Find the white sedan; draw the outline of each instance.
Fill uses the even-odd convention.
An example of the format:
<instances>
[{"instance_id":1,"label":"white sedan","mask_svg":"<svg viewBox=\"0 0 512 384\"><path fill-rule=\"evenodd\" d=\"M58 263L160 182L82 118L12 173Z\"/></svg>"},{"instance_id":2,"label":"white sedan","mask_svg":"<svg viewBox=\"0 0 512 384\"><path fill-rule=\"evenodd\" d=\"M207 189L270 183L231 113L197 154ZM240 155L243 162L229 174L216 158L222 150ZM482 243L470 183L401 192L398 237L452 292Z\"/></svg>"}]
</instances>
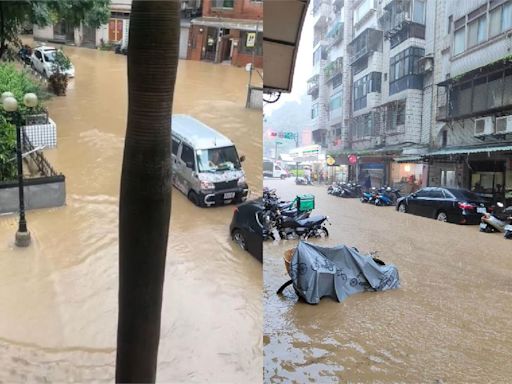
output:
<instances>
[{"instance_id":1,"label":"white sedan","mask_svg":"<svg viewBox=\"0 0 512 384\"><path fill-rule=\"evenodd\" d=\"M48 78L54 73L54 66L55 56L57 49L53 47L47 46L41 46L34 49L31 57L32 65L34 69ZM75 69L72 63L70 69L60 71L70 77L75 77Z\"/></svg>"}]
</instances>

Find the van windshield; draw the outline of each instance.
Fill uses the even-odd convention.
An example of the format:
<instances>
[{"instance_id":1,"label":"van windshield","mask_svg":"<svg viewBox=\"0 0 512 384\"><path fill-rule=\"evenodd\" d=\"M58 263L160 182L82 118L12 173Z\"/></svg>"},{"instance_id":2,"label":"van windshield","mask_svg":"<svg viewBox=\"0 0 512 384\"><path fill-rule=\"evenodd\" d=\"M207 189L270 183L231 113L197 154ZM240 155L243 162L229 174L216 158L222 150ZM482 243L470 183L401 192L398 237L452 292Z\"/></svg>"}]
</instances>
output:
<instances>
[{"instance_id":1,"label":"van windshield","mask_svg":"<svg viewBox=\"0 0 512 384\"><path fill-rule=\"evenodd\" d=\"M207 149L196 150L198 168L199 172L216 172L239 169L241 168L240 162L234 145L229 147Z\"/></svg>"}]
</instances>

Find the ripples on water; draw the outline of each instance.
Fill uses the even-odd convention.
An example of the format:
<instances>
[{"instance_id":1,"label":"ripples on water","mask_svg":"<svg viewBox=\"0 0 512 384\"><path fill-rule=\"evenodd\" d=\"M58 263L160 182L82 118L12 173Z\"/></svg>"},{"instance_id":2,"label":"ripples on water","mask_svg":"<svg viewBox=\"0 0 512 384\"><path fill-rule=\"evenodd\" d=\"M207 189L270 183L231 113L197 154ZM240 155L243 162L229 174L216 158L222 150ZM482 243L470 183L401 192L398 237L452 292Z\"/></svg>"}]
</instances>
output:
<instances>
[{"instance_id":1,"label":"ripples on water","mask_svg":"<svg viewBox=\"0 0 512 384\"><path fill-rule=\"evenodd\" d=\"M114 373L117 300L118 197L127 108L126 85L126 57L108 52L64 47L76 67L77 76L71 83L66 97L53 98L48 104L50 115L58 124L58 149L44 152L54 167L66 175L67 205L59 208L27 212L27 220L34 241L28 249L15 249L12 243L18 220L12 215L0 216L0 382L112 382ZM233 211L233 205L209 210L193 207L180 192L173 190L172 218L167 260L158 374L158 380L164 382L204 382L208 380L223 382L261 382L262 344L261 264L233 244L229 238L228 227ZM256 194L261 192L261 112L244 109L248 75L242 68L196 62L180 61L173 112L190 114L230 137L247 160L244 164L249 184Z\"/></svg>"}]
</instances>

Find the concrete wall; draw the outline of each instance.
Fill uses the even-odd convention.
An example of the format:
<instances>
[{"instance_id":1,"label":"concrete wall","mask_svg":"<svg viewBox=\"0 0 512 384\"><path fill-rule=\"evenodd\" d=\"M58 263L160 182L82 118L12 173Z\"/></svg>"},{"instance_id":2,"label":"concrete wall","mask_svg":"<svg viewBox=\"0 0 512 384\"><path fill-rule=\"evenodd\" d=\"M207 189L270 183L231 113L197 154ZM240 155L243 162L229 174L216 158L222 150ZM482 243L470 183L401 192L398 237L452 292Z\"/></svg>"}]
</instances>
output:
<instances>
[{"instance_id":1,"label":"concrete wall","mask_svg":"<svg viewBox=\"0 0 512 384\"><path fill-rule=\"evenodd\" d=\"M25 180L24 194L25 202L25 210L56 207L65 205L66 195L65 180L64 176L55 176L53 177L47 177ZM0 183L0 214L4 213L17 212L19 205L19 200L18 195L19 191L16 183Z\"/></svg>"},{"instance_id":2,"label":"concrete wall","mask_svg":"<svg viewBox=\"0 0 512 384\"><path fill-rule=\"evenodd\" d=\"M33 29L33 34L34 40L43 40L41 41L50 40L54 38L53 26L41 27L40 27L34 24Z\"/></svg>"}]
</instances>

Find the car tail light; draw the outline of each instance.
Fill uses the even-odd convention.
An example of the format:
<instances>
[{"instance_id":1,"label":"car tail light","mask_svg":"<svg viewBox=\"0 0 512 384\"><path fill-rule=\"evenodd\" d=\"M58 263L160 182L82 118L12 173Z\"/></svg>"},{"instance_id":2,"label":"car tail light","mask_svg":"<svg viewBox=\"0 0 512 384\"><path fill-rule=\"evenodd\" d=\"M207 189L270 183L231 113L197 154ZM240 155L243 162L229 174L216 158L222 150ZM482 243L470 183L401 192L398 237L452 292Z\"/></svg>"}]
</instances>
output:
<instances>
[{"instance_id":1,"label":"car tail light","mask_svg":"<svg viewBox=\"0 0 512 384\"><path fill-rule=\"evenodd\" d=\"M488 207L487 210L489 212L493 212L494 208L492 207Z\"/></svg>"},{"instance_id":2,"label":"car tail light","mask_svg":"<svg viewBox=\"0 0 512 384\"><path fill-rule=\"evenodd\" d=\"M469 203L463 202L459 202L458 204L459 208L463 209L464 210L471 210L475 209L475 206Z\"/></svg>"}]
</instances>

